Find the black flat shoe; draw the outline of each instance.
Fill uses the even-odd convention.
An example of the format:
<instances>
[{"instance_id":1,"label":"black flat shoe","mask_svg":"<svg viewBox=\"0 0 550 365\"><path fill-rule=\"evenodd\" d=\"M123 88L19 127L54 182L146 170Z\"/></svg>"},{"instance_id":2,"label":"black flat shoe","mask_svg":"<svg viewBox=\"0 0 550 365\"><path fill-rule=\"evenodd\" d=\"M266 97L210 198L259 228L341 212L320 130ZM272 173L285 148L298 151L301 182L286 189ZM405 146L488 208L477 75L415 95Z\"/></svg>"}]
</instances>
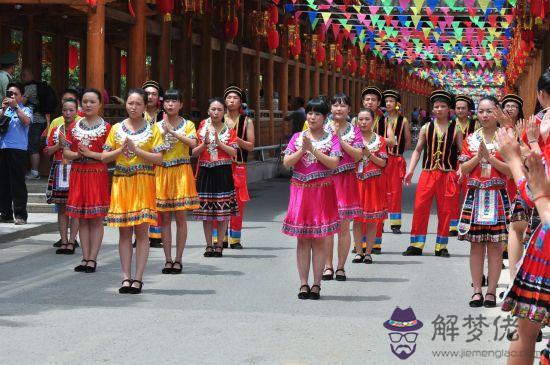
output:
<instances>
[{"instance_id":1,"label":"black flat shoe","mask_svg":"<svg viewBox=\"0 0 550 365\"><path fill-rule=\"evenodd\" d=\"M486 293L484 303L483 301L483 306L486 308L492 308L496 307L496 295L492 293ZM495 299L491 300L489 300L488 301L487 296L491 296Z\"/></svg>"},{"instance_id":2,"label":"black flat shoe","mask_svg":"<svg viewBox=\"0 0 550 365\"><path fill-rule=\"evenodd\" d=\"M165 264L165 266L161 271L162 274L172 274L173 272L173 267L174 263L170 261L166 261ZM170 265L170 267L167 267L167 265Z\"/></svg>"},{"instance_id":3,"label":"black flat shoe","mask_svg":"<svg viewBox=\"0 0 550 365\"><path fill-rule=\"evenodd\" d=\"M335 272L335 280L338 281L346 281L347 279L346 275L345 274L345 270L343 269L337 269ZM344 273L342 274L338 274L339 272Z\"/></svg>"},{"instance_id":4,"label":"black flat shoe","mask_svg":"<svg viewBox=\"0 0 550 365\"><path fill-rule=\"evenodd\" d=\"M143 282L138 280L133 280L132 283L133 284L129 287L128 292L130 294L140 294L142 290L143 284ZM134 283L138 283L139 285L139 287L134 287L133 285Z\"/></svg>"},{"instance_id":5,"label":"black flat shoe","mask_svg":"<svg viewBox=\"0 0 550 365\"><path fill-rule=\"evenodd\" d=\"M314 300L318 300L320 299L320 295L321 287L318 285L313 285L312 287L311 285L310 298L310 299ZM316 292L313 291L313 288L318 288L318 291Z\"/></svg>"},{"instance_id":6,"label":"black flat shoe","mask_svg":"<svg viewBox=\"0 0 550 365\"><path fill-rule=\"evenodd\" d=\"M74 243L70 243L70 242L66 244L67 248L65 250L64 254L69 255L70 255L74 254L76 247ZM69 247L70 245L70 249Z\"/></svg>"},{"instance_id":7,"label":"black flat shoe","mask_svg":"<svg viewBox=\"0 0 550 365\"><path fill-rule=\"evenodd\" d=\"M213 257L222 257L223 255L223 247L217 246L215 246L214 249L212 256Z\"/></svg>"},{"instance_id":8,"label":"black flat shoe","mask_svg":"<svg viewBox=\"0 0 550 365\"><path fill-rule=\"evenodd\" d=\"M95 260L87 260L87 262L86 266L85 266L83 271L86 273L94 273L96 271L97 263ZM87 264L91 262L94 263L94 266L90 266Z\"/></svg>"},{"instance_id":9,"label":"black flat shoe","mask_svg":"<svg viewBox=\"0 0 550 365\"><path fill-rule=\"evenodd\" d=\"M306 284L305 284L301 286L299 290L298 298L303 300L305 299L309 299L310 295L310 289L308 285ZM307 288L307 291L302 291L302 288Z\"/></svg>"},{"instance_id":10,"label":"black flat shoe","mask_svg":"<svg viewBox=\"0 0 550 365\"><path fill-rule=\"evenodd\" d=\"M367 264L371 264L373 263L372 256L369 254L365 254L364 257L363 263Z\"/></svg>"},{"instance_id":11,"label":"black flat shoe","mask_svg":"<svg viewBox=\"0 0 550 365\"><path fill-rule=\"evenodd\" d=\"M133 282L131 279L126 279L122 281L122 285L118 290L120 294L125 294L129 293L129 289L131 286ZM127 281L130 285L126 286L124 285Z\"/></svg>"},{"instance_id":12,"label":"black flat shoe","mask_svg":"<svg viewBox=\"0 0 550 365\"><path fill-rule=\"evenodd\" d=\"M62 244L55 252L55 254L59 255L62 254L63 254L63 255L67 253L67 248L66 248L68 244Z\"/></svg>"},{"instance_id":13,"label":"black flat shoe","mask_svg":"<svg viewBox=\"0 0 550 365\"><path fill-rule=\"evenodd\" d=\"M62 246L62 242L60 238L58 241L53 244L53 247L58 248Z\"/></svg>"},{"instance_id":14,"label":"black flat shoe","mask_svg":"<svg viewBox=\"0 0 550 365\"><path fill-rule=\"evenodd\" d=\"M84 259L82 259L81 262L81 264L75 267L74 266L74 271L77 272L84 272L86 265L86 264L88 260Z\"/></svg>"},{"instance_id":15,"label":"black flat shoe","mask_svg":"<svg viewBox=\"0 0 550 365\"><path fill-rule=\"evenodd\" d=\"M223 248L228 248L229 246L228 242L226 241L224 241L222 245Z\"/></svg>"},{"instance_id":16,"label":"black flat shoe","mask_svg":"<svg viewBox=\"0 0 550 365\"><path fill-rule=\"evenodd\" d=\"M205 249L205 251L203 255L205 257L211 257L213 256L213 252L214 252L213 246L207 246Z\"/></svg>"},{"instance_id":17,"label":"black flat shoe","mask_svg":"<svg viewBox=\"0 0 550 365\"><path fill-rule=\"evenodd\" d=\"M326 280L325 281L329 280L333 280L334 271L333 268L325 268L324 272L323 270L322 280ZM324 274L328 272L330 273L326 274Z\"/></svg>"},{"instance_id":18,"label":"black flat shoe","mask_svg":"<svg viewBox=\"0 0 550 365\"><path fill-rule=\"evenodd\" d=\"M422 249L413 246L409 246L402 254L404 256L422 256Z\"/></svg>"},{"instance_id":19,"label":"black flat shoe","mask_svg":"<svg viewBox=\"0 0 550 365\"><path fill-rule=\"evenodd\" d=\"M243 245L242 247L241 243L237 243L233 244L230 244L230 248L233 249L243 249Z\"/></svg>"},{"instance_id":20,"label":"black flat shoe","mask_svg":"<svg viewBox=\"0 0 550 365\"><path fill-rule=\"evenodd\" d=\"M483 298L483 294L481 293L474 293L471 298L474 300L472 300L469 302L469 306L473 308L477 308L482 307L484 303ZM480 299L473 299L476 295L478 295L482 298Z\"/></svg>"},{"instance_id":21,"label":"black flat shoe","mask_svg":"<svg viewBox=\"0 0 550 365\"><path fill-rule=\"evenodd\" d=\"M356 254L354 258L353 260L352 258L352 263L362 263L364 259L365 256L361 254Z\"/></svg>"},{"instance_id":22,"label":"black flat shoe","mask_svg":"<svg viewBox=\"0 0 550 365\"><path fill-rule=\"evenodd\" d=\"M181 262L177 261L176 260L173 264L171 273L174 274L181 274L182 272L182 266ZM176 268L175 265L179 265L179 268Z\"/></svg>"},{"instance_id":23,"label":"black flat shoe","mask_svg":"<svg viewBox=\"0 0 550 365\"><path fill-rule=\"evenodd\" d=\"M503 256L502 254L503 259L508 259L508 251L503 251Z\"/></svg>"},{"instance_id":24,"label":"black flat shoe","mask_svg":"<svg viewBox=\"0 0 550 365\"><path fill-rule=\"evenodd\" d=\"M448 258L451 256L446 248L443 249L437 250L435 252L435 256L441 257Z\"/></svg>"},{"instance_id":25,"label":"black flat shoe","mask_svg":"<svg viewBox=\"0 0 550 365\"><path fill-rule=\"evenodd\" d=\"M373 248L371 254L379 255L383 252L381 252L381 248Z\"/></svg>"}]
</instances>

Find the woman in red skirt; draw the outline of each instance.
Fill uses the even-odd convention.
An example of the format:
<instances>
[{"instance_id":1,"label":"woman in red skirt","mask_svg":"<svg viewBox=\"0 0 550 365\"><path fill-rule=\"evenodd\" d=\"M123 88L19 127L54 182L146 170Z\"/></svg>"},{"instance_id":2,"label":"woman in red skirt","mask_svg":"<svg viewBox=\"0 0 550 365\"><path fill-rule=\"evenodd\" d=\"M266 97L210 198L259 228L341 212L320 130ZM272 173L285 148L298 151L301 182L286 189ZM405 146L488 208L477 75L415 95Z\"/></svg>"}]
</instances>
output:
<instances>
[{"instance_id":1,"label":"woman in red skirt","mask_svg":"<svg viewBox=\"0 0 550 365\"><path fill-rule=\"evenodd\" d=\"M47 145L44 150L48 156L53 156L46 194L48 204L55 204L58 215L58 227L61 240L61 244L60 248L56 250L56 254L71 254L75 251L67 248L68 242L72 243L72 249L77 244L76 239L78 231L78 219L74 218L70 219L66 214L66 206L69 192L70 162L63 158L63 151L62 138L71 127L77 114L77 100L73 99L63 100L62 107L62 111L64 124L55 126L47 139Z\"/></svg>"},{"instance_id":2,"label":"woman in red skirt","mask_svg":"<svg viewBox=\"0 0 550 365\"><path fill-rule=\"evenodd\" d=\"M79 233L83 254L81 264L75 267L74 271L90 273L95 272L97 256L103 239L104 230L102 222L108 211L110 202L109 185L109 178L106 164L102 162L101 157L104 144L111 128L110 124L101 118L98 114L102 104L102 95L97 89L84 89L81 98L82 111L86 114L83 118L73 124L66 135L66 145L63 152L64 158L73 161L71 171L69 184L70 188L66 210L69 217L79 219ZM74 246L70 242L66 249L74 251Z\"/></svg>"},{"instance_id":3,"label":"woman in red skirt","mask_svg":"<svg viewBox=\"0 0 550 365\"><path fill-rule=\"evenodd\" d=\"M360 111L357 117L358 124L365 147L363 151L363 156L356 169L357 185L362 212L360 216L354 219L353 228L355 247L357 252L352 262L369 264L373 261L371 255L375 240L377 226L387 215L387 201L385 195L386 185L381 173L387 162L387 152L385 139L372 131L372 127L374 120L374 110L367 108ZM366 225L366 252L362 255L361 239L363 235L363 225Z\"/></svg>"}]
</instances>

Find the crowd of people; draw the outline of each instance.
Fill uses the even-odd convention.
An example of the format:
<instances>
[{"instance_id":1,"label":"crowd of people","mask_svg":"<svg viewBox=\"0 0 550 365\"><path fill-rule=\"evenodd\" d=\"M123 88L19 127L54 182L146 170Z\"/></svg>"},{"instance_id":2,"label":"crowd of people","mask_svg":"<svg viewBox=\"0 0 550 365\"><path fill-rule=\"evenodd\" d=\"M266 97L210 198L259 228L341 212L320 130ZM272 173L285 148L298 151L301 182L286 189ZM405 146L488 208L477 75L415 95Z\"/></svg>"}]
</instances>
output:
<instances>
[{"instance_id":1,"label":"crowd of people","mask_svg":"<svg viewBox=\"0 0 550 365\"><path fill-rule=\"evenodd\" d=\"M522 98L512 93L499 100L488 94L475 102L467 95L453 95L444 90L433 91L430 97L431 118L421 128L408 167L403 153L411 147L411 125L400 109L401 93L372 86L362 89L360 112L351 117L352 99L341 92L329 99L321 95L306 102L297 98L292 119L294 132L284 152L284 165L292 170L288 210L283 222L282 233L297 238L297 264L300 283L298 299L319 299L322 280L346 281L346 265L353 244L351 264L372 264L374 255L382 253L382 233L385 220L389 219L392 234L401 234L401 209L403 185L410 185L418 163L422 168L416 188L410 242L402 256L423 256L432 202L436 199L438 222L434 251L436 257L449 258L448 242L450 235L470 243L470 269L473 294L467 305L473 308L497 306L497 286L505 257L509 260L511 286L502 295L502 309L518 317L517 341L511 343L511 350L531 357L542 328L550 322L550 246L546 232L550 223L550 180L545 165L550 157L550 148L547 144L550 123L550 68L539 78L537 96L542 110L524 119ZM112 126L100 116L104 95L96 89L64 90L61 99L62 115L48 123L45 153L53 158L46 193L48 203L56 205L60 237L55 254L73 255L77 246L82 247L82 257L74 271L88 273L96 272L105 225L119 228L119 250L122 275L120 294L141 294L150 247L163 243L165 258L162 274L181 274L186 241L188 212L203 223L206 257L222 257L224 248L240 249L242 222L248 195L246 162L255 142L253 122L246 109L244 91L231 84L220 97L208 101L208 117L197 126L181 116L183 97L177 89L164 90L156 81L146 81L141 88L130 89L125 102L127 118ZM32 124L38 113L27 105L37 92L9 79L0 111L0 168L8 174L0 182L1 222L23 223L27 220L24 160L36 152L29 148ZM175 257L172 251L172 218L175 222ZM527 359L520 357L509 359L511 365ZM198 159L196 172L191 165L192 156ZM108 164L115 165L111 182ZM135 245L135 270L131 268ZM311 271L314 285L308 285Z\"/></svg>"},{"instance_id":2,"label":"crowd of people","mask_svg":"<svg viewBox=\"0 0 550 365\"><path fill-rule=\"evenodd\" d=\"M372 253L381 254L381 234L384 220L388 218L393 233L400 234L402 187L411 183L417 165L422 157L422 169L416 186L410 244L402 254L406 256L421 256L424 251L431 205L435 196L438 216L435 257L450 258L447 246L450 235L470 243L470 266L473 294L468 304L472 308L497 306L497 287L505 257L509 259L511 284L506 292L501 293L502 308L518 318L517 340L511 342L510 351L518 355L509 357L509 364L532 363L536 340L541 340L541 329L550 322L550 246L546 232L550 223L550 175L546 167L550 152L547 142L550 127L550 68L539 78L537 96L541 111L523 120L523 101L518 95L508 94L500 100L490 95L481 97L476 106L469 95L453 95L443 90L436 90L430 95L431 120L422 126L408 168L402 154L410 144L409 122L398 111L400 96L396 90L382 91L372 85L362 90L362 109L354 119L349 116L351 101L346 94L336 94L330 101L322 96L311 99L305 107L306 119L304 130L293 135L285 151L284 165L293 169L288 210L282 229L283 233L297 238L297 264L300 283L298 299L319 299L322 280L346 281L345 267L350 246L350 224L353 220L354 257L352 263L373 263ZM336 271L332 266L335 236L338 240ZM541 358L548 362L548 349ZM310 271L313 277L313 285L309 285ZM486 276L484 270L486 258L488 263ZM387 112L379 111L383 103Z\"/></svg>"}]
</instances>

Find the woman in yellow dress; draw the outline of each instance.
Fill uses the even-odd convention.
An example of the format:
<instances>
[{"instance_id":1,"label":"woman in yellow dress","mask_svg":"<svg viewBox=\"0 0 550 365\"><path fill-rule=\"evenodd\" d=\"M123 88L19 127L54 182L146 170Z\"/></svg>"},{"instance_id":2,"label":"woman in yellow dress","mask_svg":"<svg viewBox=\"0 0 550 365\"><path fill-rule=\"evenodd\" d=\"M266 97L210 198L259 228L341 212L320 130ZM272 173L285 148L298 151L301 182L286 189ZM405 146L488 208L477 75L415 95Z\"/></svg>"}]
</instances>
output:
<instances>
[{"instance_id":1,"label":"woman in yellow dress","mask_svg":"<svg viewBox=\"0 0 550 365\"><path fill-rule=\"evenodd\" d=\"M172 89L165 92L163 102L166 119L156 123L163 137L164 145L163 161L161 166L156 167L156 206L161 215L162 233L162 239L166 261L162 274L180 274L182 270L182 257L187 237L187 229L186 212L200 207L190 160L190 149L197 146L197 137L194 123L179 116L179 112L183 107L181 91ZM173 211L177 225L176 241L176 254L174 262L171 254L172 243L171 216Z\"/></svg>"},{"instance_id":2,"label":"woman in yellow dress","mask_svg":"<svg viewBox=\"0 0 550 365\"><path fill-rule=\"evenodd\" d=\"M147 97L143 89L130 89L126 103L126 108L129 118L113 126L105 143L102 158L104 162L116 161L111 193L110 207L106 220L108 226L119 227L119 251L123 276L122 286L118 293L140 294L143 284L142 279L149 253L149 245L148 232L150 224L155 224L157 220L154 164L158 165L162 164L162 157L163 143L162 136L157 126L151 125L143 118ZM132 257L133 252L132 243L132 236L134 232L137 238L136 253L136 272L133 280L131 275Z\"/></svg>"}]
</instances>

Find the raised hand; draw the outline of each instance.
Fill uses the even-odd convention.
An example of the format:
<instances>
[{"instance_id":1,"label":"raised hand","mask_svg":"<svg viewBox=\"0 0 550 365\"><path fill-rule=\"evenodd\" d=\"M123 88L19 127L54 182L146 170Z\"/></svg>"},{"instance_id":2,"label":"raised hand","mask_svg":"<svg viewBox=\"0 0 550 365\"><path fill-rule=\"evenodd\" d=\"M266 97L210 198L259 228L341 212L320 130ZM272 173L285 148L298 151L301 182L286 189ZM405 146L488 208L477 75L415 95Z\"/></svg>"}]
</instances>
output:
<instances>
[{"instance_id":1,"label":"raised hand","mask_svg":"<svg viewBox=\"0 0 550 365\"><path fill-rule=\"evenodd\" d=\"M534 115L531 115L528 119L527 123L526 124L526 133L528 141L538 141L538 140L540 133L540 127L537 125L536 120Z\"/></svg>"},{"instance_id":2,"label":"raised hand","mask_svg":"<svg viewBox=\"0 0 550 365\"><path fill-rule=\"evenodd\" d=\"M535 198L542 195L550 195L550 180L546 172L545 167L542 161L542 157L538 153L531 152L527 157L525 161L526 171L525 171L530 190Z\"/></svg>"},{"instance_id":3,"label":"raised hand","mask_svg":"<svg viewBox=\"0 0 550 365\"><path fill-rule=\"evenodd\" d=\"M498 146L498 150L502 157L508 162L514 159L521 159L520 150L520 146L515 137L512 131L505 128L499 128L496 135L496 139Z\"/></svg>"},{"instance_id":4,"label":"raised hand","mask_svg":"<svg viewBox=\"0 0 550 365\"><path fill-rule=\"evenodd\" d=\"M302 149L308 152L313 152L313 145L311 140L307 134L304 134L303 137Z\"/></svg>"}]
</instances>

